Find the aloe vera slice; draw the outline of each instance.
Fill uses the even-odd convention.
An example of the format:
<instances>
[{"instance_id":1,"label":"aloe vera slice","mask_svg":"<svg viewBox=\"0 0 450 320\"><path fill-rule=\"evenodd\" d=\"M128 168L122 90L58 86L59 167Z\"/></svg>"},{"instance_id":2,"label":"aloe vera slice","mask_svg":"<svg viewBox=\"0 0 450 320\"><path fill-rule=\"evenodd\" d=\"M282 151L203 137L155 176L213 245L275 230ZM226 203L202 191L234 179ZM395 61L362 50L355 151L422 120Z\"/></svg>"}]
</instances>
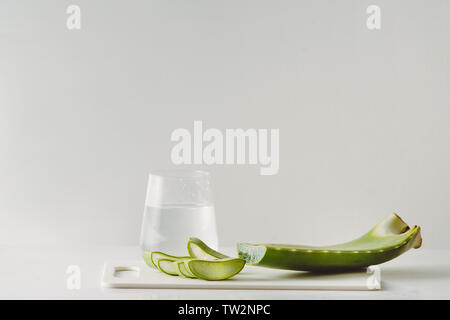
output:
<instances>
[{"instance_id":1,"label":"aloe vera slice","mask_svg":"<svg viewBox=\"0 0 450 320\"><path fill-rule=\"evenodd\" d=\"M168 274L169 275L176 276L180 275L178 273L177 261L162 258L157 260L158 269L164 273Z\"/></svg>"},{"instance_id":2,"label":"aloe vera slice","mask_svg":"<svg viewBox=\"0 0 450 320\"><path fill-rule=\"evenodd\" d=\"M361 237L349 242L331 246L323 246L319 247L283 244L261 244L255 245L241 242L237 244L238 255L251 265L273 268L293 270L317 271L341 270L365 267L382 263L397 257L411 248L420 248L422 241L419 226L409 227L397 214L391 214L385 218L367 233Z\"/></svg>"},{"instance_id":3,"label":"aloe vera slice","mask_svg":"<svg viewBox=\"0 0 450 320\"><path fill-rule=\"evenodd\" d=\"M194 259L185 261L185 263L192 274L196 277L200 279L207 280L224 280L229 278L235 275L240 272L243 268L245 264L245 260L238 258L224 258L226 259L206 260Z\"/></svg>"},{"instance_id":4,"label":"aloe vera slice","mask_svg":"<svg viewBox=\"0 0 450 320\"><path fill-rule=\"evenodd\" d=\"M181 257L169 255L158 251L152 251L150 255L150 259L151 263L154 267L158 268L158 260L161 259L165 259L169 260L174 261L185 259L189 259L191 257L187 256L183 256Z\"/></svg>"},{"instance_id":5,"label":"aloe vera slice","mask_svg":"<svg viewBox=\"0 0 450 320\"><path fill-rule=\"evenodd\" d=\"M142 256L144 260L144 261L148 266L153 268L157 268L153 263L151 260L151 251L145 250L142 251Z\"/></svg>"},{"instance_id":6,"label":"aloe vera slice","mask_svg":"<svg viewBox=\"0 0 450 320\"><path fill-rule=\"evenodd\" d=\"M191 257L200 259L205 260L224 259L229 257L211 248L207 245L201 240L197 238L193 237L190 237L187 245L187 249Z\"/></svg>"},{"instance_id":7,"label":"aloe vera slice","mask_svg":"<svg viewBox=\"0 0 450 320\"><path fill-rule=\"evenodd\" d=\"M195 278L195 276L188 268L185 262L191 260L189 259L187 260L176 261L173 263L176 263L178 271L178 275L179 275L186 278Z\"/></svg>"}]
</instances>

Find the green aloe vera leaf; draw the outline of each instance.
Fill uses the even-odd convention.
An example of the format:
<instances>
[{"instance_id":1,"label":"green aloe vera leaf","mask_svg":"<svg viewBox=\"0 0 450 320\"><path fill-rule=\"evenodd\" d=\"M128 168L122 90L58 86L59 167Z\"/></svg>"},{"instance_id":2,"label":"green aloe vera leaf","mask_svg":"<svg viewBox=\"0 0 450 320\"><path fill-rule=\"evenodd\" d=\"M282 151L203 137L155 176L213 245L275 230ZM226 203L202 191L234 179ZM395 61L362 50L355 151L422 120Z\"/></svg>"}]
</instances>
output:
<instances>
[{"instance_id":1,"label":"green aloe vera leaf","mask_svg":"<svg viewBox=\"0 0 450 320\"><path fill-rule=\"evenodd\" d=\"M207 245L201 240L197 238L193 237L191 237L188 242L187 245L187 249L191 257L199 259L208 260L220 259L229 258L229 257L211 248Z\"/></svg>"},{"instance_id":2,"label":"green aloe vera leaf","mask_svg":"<svg viewBox=\"0 0 450 320\"><path fill-rule=\"evenodd\" d=\"M178 273L177 261L162 258L157 260L158 269L164 273L168 274L169 275L176 276L180 275Z\"/></svg>"},{"instance_id":3,"label":"green aloe vera leaf","mask_svg":"<svg viewBox=\"0 0 450 320\"><path fill-rule=\"evenodd\" d=\"M186 278L195 278L195 276L188 268L186 264L186 261L192 260L190 259L184 259L182 260L173 262L176 263L178 271L178 275L179 275Z\"/></svg>"},{"instance_id":4,"label":"green aloe vera leaf","mask_svg":"<svg viewBox=\"0 0 450 320\"><path fill-rule=\"evenodd\" d=\"M363 236L352 241L336 245L316 247L312 246L281 244L259 244L237 243L238 256L242 258L250 265L281 269L312 271L334 271L361 268L386 262L397 257L411 248L420 248L422 241L419 226L409 227L397 214L390 214Z\"/></svg>"},{"instance_id":5,"label":"green aloe vera leaf","mask_svg":"<svg viewBox=\"0 0 450 320\"><path fill-rule=\"evenodd\" d=\"M242 270L245 265L245 260L238 258L223 258L225 259L207 260L194 259L184 262L193 275L200 279L207 280L224 280L229 278L237 274Z\"/></svg>"}]
</instances>

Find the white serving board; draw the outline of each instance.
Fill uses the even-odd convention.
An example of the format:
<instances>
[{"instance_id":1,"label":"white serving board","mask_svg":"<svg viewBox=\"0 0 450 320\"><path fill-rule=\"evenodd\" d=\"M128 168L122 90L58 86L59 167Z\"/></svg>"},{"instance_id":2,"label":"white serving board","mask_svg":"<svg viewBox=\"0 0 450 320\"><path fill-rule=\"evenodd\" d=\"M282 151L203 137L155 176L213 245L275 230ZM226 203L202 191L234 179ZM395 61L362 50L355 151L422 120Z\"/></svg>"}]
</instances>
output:
<instances>
[{"instance_id":1,"label":"white serving board","mask_svg":"<svg viewBox=\"0 0 450 320\"><path fill-rule=\"evenodd\" d=\"M246 266L238 275L223 281L208 281L196 279L189 279L177 276L170 276L148 266L142 261L118 261L105 263L102 283L102 287L117 288L192 289L235 289L294 290L381 290L381 275L379 266L369 266L366 271L335 274L315 274L304 272L281 270L250 266Z\"/></svg>"}]
</instances>

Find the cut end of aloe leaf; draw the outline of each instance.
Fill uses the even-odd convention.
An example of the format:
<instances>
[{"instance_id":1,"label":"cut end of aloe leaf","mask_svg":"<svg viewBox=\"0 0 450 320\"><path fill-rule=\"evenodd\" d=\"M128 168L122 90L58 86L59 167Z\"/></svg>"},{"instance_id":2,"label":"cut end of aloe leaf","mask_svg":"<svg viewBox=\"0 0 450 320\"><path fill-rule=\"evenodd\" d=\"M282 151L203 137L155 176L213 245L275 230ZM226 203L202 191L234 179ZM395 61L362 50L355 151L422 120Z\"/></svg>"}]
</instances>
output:
<instances>
[{"instance_id":1,"label":"cut end of aloe leaf","mask_svg":"<svg viewBox=\"0 0 450 320\"><path fill-rule=\"evenodd\" d=\"M254 245L246 243L238 243L237 246L238 252L238 256L246 261L246 263L251 265L256 264L263 258L267 250L267 248L263 245Z\"/></svg>"},{"instance_id":2,"label":"cut end of aloe leaf","mask_svg":"<svg viewBox=\"0 0 450 320\"><path fill-rule=\"evenodd\" d=\"M194 259L186 262L187 267L193 275L200 279L207 280L223 280L228 279L239 273L245 265L245 260L238 258L224 258L226 259L208 260L204 260Z\"/></svg>"},{"instance_id":3,"label":"cut end of aloe leaf","mask_svg":"<svg viewBox=\"0 0 450 320\"><path fill-rule=\"evenodd\" d=\"M409 227L397 214L391 214L381 221L367 233L361 237L345 243L329 246L320 246L316 247L310 246L286 244L258 244L238 243L237 248L239 257L246 260L247 264L266 267L293 270L316 271L339 270L361 268L382 263L394 259L411 248L418 248L423 244L419 226Z\"/></svg>"},{"instance_id":4,"label":"cut end of aloe leaf","mask_svg":"<svg viewBox=\"0 0 450 320\"><path fill-rule=\"evenodd\" d=\"M222 259L227 258L229 257L211 248L205 243L201 240L197 238L193 237L191 237L188 242L187 247L188 252L191 257L200 259L207 260Z\"/></svg>"}]
</instances>

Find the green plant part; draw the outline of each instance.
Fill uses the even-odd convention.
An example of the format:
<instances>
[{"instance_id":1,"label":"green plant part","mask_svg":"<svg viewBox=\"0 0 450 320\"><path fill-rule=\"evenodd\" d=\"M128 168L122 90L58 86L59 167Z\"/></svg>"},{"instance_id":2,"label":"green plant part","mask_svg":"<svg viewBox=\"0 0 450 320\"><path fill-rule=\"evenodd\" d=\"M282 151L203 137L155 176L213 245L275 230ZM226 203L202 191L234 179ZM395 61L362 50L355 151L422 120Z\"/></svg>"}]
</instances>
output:
<instances>
[{"instance_id":1,"label":"green plant part","mask_svg":"<svg viewBox=\"0 0 450 320\"><path fill-rule=\"evenodd\" d=\"M187 249L191 257L204 260L208 260L221 259L229 258L229 257L211 248L207 245L201 240L197 238L193 237L191 237L188 242L187 245Z\"/></svg>"},{"instance_id":2,"label":"green plant part","mask_svg":"<svg viewBox=\"0 0 450 320\"><path fill-rule=\"evenodd\" d=\"M229 278L235 275L240 272L243 268L245 264L245 260L238 258L224 258L226 259L206 260L194 259L184 261L187 268L194 276L200 279L207 280L224 280Z\"/></svg>"},{"instance_id":3,"label":"green plant part","mask_svg":"<svg viewBox=\"0 0 450 320\"><path fill-rule=\"evenodd\" d=\"M174 276L178 276L178 269L176 261L162 258L157 260L158 269L164 273Z\"/></svg>"},{"instance_id":4,"label":"green plant part","mask_svg":"<svg viewBox=\"0 0 450 320\"><path fill-rule=\"evenodd\" d=\"M174 261L179 260L191 258L188 256L184 256L180 257L178 256L174 256L157 251L152 251L150 257L151 264L157 268L158 268L158 260L161 259L165 259Z\"/></svg>"},{"instance_id":5,"label":"green plant part","mask_svg":"<svg viewBox=\"0 0 450 320\"><path fill-rule=\"evenodd\" d=\"M386 262L397 257L411 248L420 248L422 241L419 226L409 227L397 214L391 214L380 222L366 234L356 240L336 245L319 247L283 244L261 244L255 245L241 242L237 244L238 255L250 265L281 269L312 271L335 271L361 268Z\"/></svg>"},{"instance_id":6,"label":"green plant part","mask_svg":"<svg viewBox=\"0 0 450 320\"><path fill-rule=\"evenodd\" d=\"M144 261L149 267L156 268L156 267L151 260L151 251L145 250L142 251L142 256L144 260Z\"/></svg>"},{"instance_id":7,"label":"green plant part","mask_svg":"<svg viewBox=\"0 0 450 320\"><path fill-rule=\"evenodd\" d=\"M191 259L187 259L185 260L177 261L173 262L176 263L178 270L178 275L187 278L195 278L194 274L188 269L185 262L190 260Z\"/></svg>"},{"instance_id":8,"label":"green plant part","mask_svg":"<svg viewBox=\"0 0 450 320\"><path fill-rule=\"evenodd\" d=\"M174 256L166 254L161 252L155 251L151 252L146 250L143 250L143 258L146 264L150 267L158 269L158 260L163 258L169 260L175 261L190 258L185 256L181 257Z\"/></svg>"}]
</instances>

